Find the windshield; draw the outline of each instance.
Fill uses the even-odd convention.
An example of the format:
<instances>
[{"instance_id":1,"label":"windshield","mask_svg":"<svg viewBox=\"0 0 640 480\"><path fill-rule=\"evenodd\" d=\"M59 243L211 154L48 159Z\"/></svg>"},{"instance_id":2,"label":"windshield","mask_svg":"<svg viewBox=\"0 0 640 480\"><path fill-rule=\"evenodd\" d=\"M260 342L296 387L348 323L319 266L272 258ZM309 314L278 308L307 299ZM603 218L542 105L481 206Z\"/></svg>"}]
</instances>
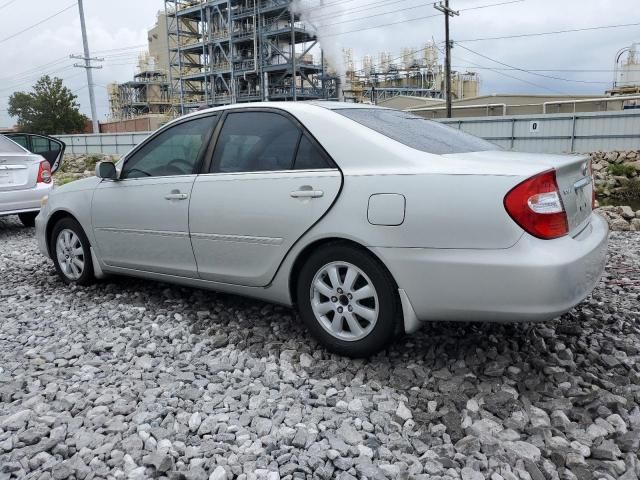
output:
<instances>
[{"instance_id":1,"label":"windshield","mask_svg":"<svg viewBox=\"0 0 640 480\"><path fill-rule=\"evenodd\" d=\"M0 134L0 153L27 153L27 151L17 144L3 135Z\"/></svg>"},{"instance_id":2,"label":"windshield","mask_svg":"<svg viewBox=\"0 0 640 480\"><path fill-rule=\"evenodd\" d=\"M489 142L456 129L447 126L409 113L395 110L370 108L364 109L346 109L335 109L334 111L394 140L421 151L434 154L448 154L495 150L501 150L498 146Z\"/></svg>"}]
</instances>

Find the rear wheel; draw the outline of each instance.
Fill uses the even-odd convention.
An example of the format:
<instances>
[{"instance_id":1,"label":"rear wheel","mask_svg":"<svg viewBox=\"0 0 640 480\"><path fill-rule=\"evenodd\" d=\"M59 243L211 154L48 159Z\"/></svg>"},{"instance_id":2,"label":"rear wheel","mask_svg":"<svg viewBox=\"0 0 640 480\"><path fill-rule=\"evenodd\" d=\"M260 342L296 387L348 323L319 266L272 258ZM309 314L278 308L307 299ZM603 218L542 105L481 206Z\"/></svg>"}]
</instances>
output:
<instances>
[{"instance_id":1,"label":"rear wheel","mask_svg":"<svg viewBox=\"0 0 640 480\"><path fill-rule=\"evenodd\" d=\"M384 348L393 340L397 325L398 304L395 284L386 269L370 253L345 245L326 246L313 253L301 269L297 290L298 309L301 317L315 338L328 349L339 354L354 357L365 357L376 353Z\"/></svg>"},{"instance_id":2,"label":"rear wheel","mask_svg":"<svg viewBox=\"0 0 640 480\"><path fill-rule=\"evenodd\" d=\"M63 218L54 225L50 241L50 250L57 271L59 275L65 283L72 284L87 285L93 282L94 275L89 242L82 228L78 222L71 218Z\"/></svg>"},{"instance_id":3,"label":"rear wheel","mask_svg":"<svg viewBox=\"0 0 640 480\"><path fill-rule=\"evenodd\" d=\"M38 214L38 212L28 212L26 213L22 213L18 214L18 216L22 224L26 227L34 227L35 225L35 219Z\"/></svg>"}]
</instances>

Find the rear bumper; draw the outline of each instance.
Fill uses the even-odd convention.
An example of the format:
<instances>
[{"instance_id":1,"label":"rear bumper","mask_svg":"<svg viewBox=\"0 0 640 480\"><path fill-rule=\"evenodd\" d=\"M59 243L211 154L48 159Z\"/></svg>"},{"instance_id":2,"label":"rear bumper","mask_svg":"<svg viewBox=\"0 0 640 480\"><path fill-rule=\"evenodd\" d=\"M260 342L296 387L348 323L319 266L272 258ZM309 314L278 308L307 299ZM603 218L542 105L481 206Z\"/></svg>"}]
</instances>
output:
<instances>
[{"instance_id":1,"label":"rear bumper","mask_svg":"<svg viewBox=\"0 0 640 480\"><path fill-rule=\"evenodd\" d=\"M53 184L49 184L39 183L36 187L22 190L4 191L0 191L0 216L29 212L39 211L41 206L41 198L49 194L53 188Z\"/></svg>"},{"instance_id":2,"label":"rear bumper","mask_svg":"<svg viewBox=\"0 0 640 480\"><path fill-rule=\"evenodd\" d=\"M514 322L548 320L568 311L589 295L598 282L605 265L608 240L608 225L600 216L593 214L589 225L575 238L568 237L552 240L541 240L526 234L510 249L496 250L373 248L373 252L379 256L388 267L400 288L405 292L418 320L481 321Z\"/></svg>"}]
</instances>

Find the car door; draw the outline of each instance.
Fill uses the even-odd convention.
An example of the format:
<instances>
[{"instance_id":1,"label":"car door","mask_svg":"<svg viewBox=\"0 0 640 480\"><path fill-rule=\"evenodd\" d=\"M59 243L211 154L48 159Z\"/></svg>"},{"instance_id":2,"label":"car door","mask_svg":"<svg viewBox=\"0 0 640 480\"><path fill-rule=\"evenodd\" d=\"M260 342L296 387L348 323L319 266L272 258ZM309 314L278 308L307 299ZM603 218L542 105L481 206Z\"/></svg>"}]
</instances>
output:
<instances>
[{"instance_id":1,"label":"car door","mask_svg":"<svg viewBox=\"0 0 640 480\"><path fill-rule=\"evenodd\" d=\"M62 164L66 144L60 140L47 136L35 134L23 133L17 133L13 134L7 134L8 137L33 153L39 154L49 162L52 174L58 170Z\"/></svg>"},{"instance_id":2,"label":"car door","mask_svg":"<svg viewBox=\"0 0 640 480\"><path fill-rule=\"evenodd\" d=\"M338 194L342 183L341 173L325 152L292 116L274 109L248 109L227 112L217 135L215 148L208 172L199 176L194 183L190 208L190 233L199 275L203 279L219 282L251 286L263 286L269 284L286 254L296 241L327 212Z\"/></svg>"},{"instance_id":3,"label":"car door","mask_svg":"<svg viewBox=\"0 0 640 480\"><path fill-rule=\"evenodd\" d=\"M130 154L123 162L118 180L103 180L95 190L92 203L92 221L99 254L106 265L111 266L188 277L197 277L197 270L188 231L189 203L193 184L216 121L216 115L206 115L174 124L158 132Z\"/></svg>"}]
</instances>

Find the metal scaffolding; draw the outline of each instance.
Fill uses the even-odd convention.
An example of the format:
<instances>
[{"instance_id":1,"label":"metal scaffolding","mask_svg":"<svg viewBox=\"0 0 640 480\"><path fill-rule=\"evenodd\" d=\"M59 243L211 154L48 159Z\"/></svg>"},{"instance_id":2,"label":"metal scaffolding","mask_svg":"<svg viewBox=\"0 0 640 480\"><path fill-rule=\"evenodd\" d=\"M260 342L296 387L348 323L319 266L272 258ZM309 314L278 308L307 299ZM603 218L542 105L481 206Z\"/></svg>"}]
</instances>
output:
<instances>
[{"instance_id":1,"label":"metal scaffolding","mask_svg":"<svg viewBox=\"0 0 640 480\"><path fill-rule=\"evenodd\" d=\"M280 100L300 100L336 98L336 78L324 74L324 67L310 52L318 45L314 33L308 30L292 10L290 0L164 0L169 42L169 69L174 115L179 115L198 108L241 102Z\"/></svg>"},{"instance_id":2,"label":"metal scaffolding","mask_svg":"<svg viewBox=\"0 0 640 480\"><path fill-rule=\"evenodd\" d=\"M135 118L143 115L154 114L166 115L170 113L172 106L169 93L170 85L166 72L155 70L144 70L134 75L134 80L120 84L110 84L109 89L109 98L112 118L120 120Z\"/></svg>"}]
</instances>

